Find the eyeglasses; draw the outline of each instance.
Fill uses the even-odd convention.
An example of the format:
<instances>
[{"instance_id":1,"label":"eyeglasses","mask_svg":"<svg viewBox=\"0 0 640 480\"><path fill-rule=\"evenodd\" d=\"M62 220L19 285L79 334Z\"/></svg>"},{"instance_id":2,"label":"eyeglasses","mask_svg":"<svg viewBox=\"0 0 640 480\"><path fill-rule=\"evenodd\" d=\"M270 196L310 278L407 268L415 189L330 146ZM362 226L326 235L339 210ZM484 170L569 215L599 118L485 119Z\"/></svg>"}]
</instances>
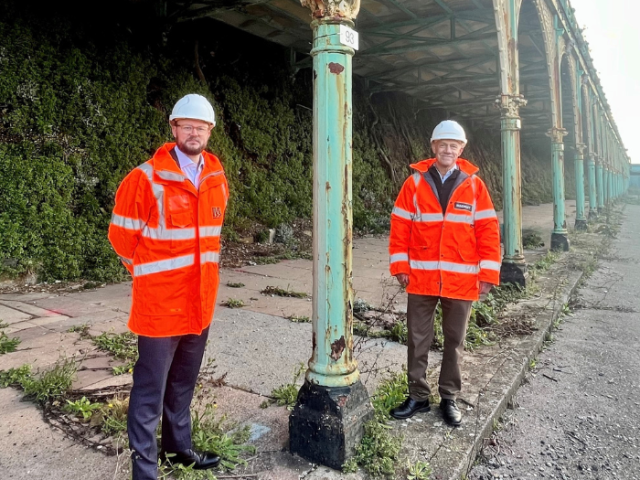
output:
<instances>
[{"instance_id":1,"label":"eyeglasses","mask_svg":"<svg viewBox=\"0 0 640 480\"><path fill-rule=\"evenodd\" d=\"M211 128L203 126L195 127L191 125L177 125L177 127L181 128L184 133L188 134L195 133L199 135L203 135L209 132Z\"/></svg>"}]
</instances>

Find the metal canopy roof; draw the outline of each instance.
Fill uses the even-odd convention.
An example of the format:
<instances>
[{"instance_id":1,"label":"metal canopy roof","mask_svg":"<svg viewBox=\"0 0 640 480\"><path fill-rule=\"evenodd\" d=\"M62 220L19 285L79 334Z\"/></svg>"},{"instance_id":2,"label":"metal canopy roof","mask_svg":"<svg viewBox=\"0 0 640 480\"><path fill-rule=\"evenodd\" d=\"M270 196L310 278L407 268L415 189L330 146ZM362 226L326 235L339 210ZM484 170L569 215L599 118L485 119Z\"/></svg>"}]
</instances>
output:
<instances>
[{"instance_id":1,"label":"metal canopy roof","mask_svg":"<svg viewBox=\"0 0 640 480\"><path fill-rule=\"evenodd\" d=\"M428 108L444 108L470 120L497 125L500 115L494 104L500 93L498 46L493 0L363 0L355 28L360 34L360 48L353 60L354 73L366 79L371 92L400 91L411 96ZM174 1L169 3L181 9L183 19L210 17L255 35L290 48L297 53L291 57L297 68L311 67L310 51L312 38L310 10L300 5L300 0L202 0L198 2ZM539 135L550 128L550 84L542 30L534 4L526 0L522 4L519 29L520 75L521 91L529 103L521 112L524 126L523 135Z\"/></svg>"}]
</instances>

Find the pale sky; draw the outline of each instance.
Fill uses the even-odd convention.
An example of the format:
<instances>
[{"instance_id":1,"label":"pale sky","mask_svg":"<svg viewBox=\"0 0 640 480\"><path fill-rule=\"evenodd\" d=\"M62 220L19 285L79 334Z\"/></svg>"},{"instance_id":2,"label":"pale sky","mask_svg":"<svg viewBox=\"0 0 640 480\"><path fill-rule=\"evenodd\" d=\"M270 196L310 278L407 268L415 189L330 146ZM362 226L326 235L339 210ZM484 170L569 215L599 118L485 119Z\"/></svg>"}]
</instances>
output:
<instances>
[{"instance_id":1,"label":"pale sky","mask_svg":"<svg viewBox=\"0 0 640 480\"><path fill-rule=\"evenodd\" d=\"M583 35L589 43L592 58L602 84L603 89L624 144L633 163L640 163L640 146L637 141L640 112L640 29L638 22L640 11L640 3L624 0L572 0L571 4L575 9L576 18L580 26L584 28Z\"/></svg>"}]
</instances>

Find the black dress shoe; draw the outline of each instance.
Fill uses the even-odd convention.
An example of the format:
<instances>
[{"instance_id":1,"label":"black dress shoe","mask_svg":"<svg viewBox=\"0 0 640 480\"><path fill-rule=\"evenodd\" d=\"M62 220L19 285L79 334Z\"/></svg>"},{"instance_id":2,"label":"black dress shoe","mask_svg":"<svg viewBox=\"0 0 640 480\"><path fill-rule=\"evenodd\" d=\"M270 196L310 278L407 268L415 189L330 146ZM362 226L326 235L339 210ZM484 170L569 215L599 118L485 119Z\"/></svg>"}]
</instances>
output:
<instances>
[{"instance_id":1,"label":"black dress shoe","mask_svg":"<svg viewBox=\"0 0 640 480\"><path fill-rule=\"evenodd\" d=\"M430 409L429 400L419 401L415 400L410 397L408 397L401 405L391 410L390 413L391 416L397 419L406 419L411 417L415 414L421 412L428 412Z\"/></svg>"},{"instance_id":2,"label":"black dress shoe","mask_svg":"<svg viewBox=\"0 0 640 480\"><path fill-rule=\"evenodd\" d=\"M449 425L454 426L459 426L461 423L462 416L460 411L457 405L455 400L449 399L441 399L440 407L443 413L444 419Z\"/></svg>"},{"instance_id":3,"label":"black dress shoe","mask_svg":"<svg viewBox=\"0 0 640 480\"><path fill-rule=\"evenodd\" d=\"M167 462L171 464L181 464L185 466L193 466L193 470L205 470L215 468L220 462L220 457L216 454L212 452L207 452L199 453L191 449L179 452L161 452L160 457L163 462Z\"/></svg>"}]
</instances>

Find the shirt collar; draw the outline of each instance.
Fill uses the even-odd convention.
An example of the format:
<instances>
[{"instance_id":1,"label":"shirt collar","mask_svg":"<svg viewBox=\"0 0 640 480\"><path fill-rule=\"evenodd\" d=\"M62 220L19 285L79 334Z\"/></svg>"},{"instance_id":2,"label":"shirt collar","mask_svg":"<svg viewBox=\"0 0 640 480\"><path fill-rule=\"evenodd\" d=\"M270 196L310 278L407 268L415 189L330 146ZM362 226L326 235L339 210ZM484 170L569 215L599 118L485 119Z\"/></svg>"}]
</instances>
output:
<instances>
[{"instance_id":1,"label":"shirt collar","mask_svg":"<svg viewBox=\"0 0 640 480\"><path fill-rule=\"evenodd\" d=\"M439 174L442 181L443 183L454 171L459 169L459 168L456 162L453 167L448 170L445 174L441 174L439 170L438 171L436 167L436 170Z\"/></svg>"},{"instance_id":2,"label":"shirt collar","mask_svg":"<svg viewBox=\"0 0 640 480\"><path fill-rule=\"evenodd\" d=\"M184 171L186 167L189 169L197 167L198 171L202 169L204 165L203 157L201 153L197 165L183 152L176 146L175 148L176 156L177 156L180 168Z\"/></svg>"}]
</instances>

